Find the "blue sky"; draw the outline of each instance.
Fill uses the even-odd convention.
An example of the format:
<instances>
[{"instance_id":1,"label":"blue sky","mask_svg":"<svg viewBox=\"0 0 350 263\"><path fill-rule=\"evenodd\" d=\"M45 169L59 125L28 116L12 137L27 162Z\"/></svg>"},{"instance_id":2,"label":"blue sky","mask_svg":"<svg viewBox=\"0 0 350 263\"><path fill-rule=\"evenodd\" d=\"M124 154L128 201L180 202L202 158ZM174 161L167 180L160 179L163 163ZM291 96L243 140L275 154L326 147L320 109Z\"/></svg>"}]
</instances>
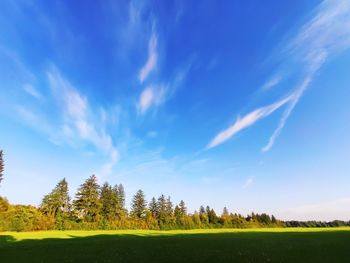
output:
<instances>
[{"instance_id":1,"label":"blue sky","mask_svg":"<svg viewBox=\"0 0 350 263\"><path fill-rule=\"evenodd\" d=\"M350 218L350 87L350 2L346 0L302 1L101 1L5 1L0 2L0 147L5 151L6 173L0 192L14 203L40 204L41 198L64 176L68 179L72 196L79 185L91 174L96 174L100 182L123 183L129 199L141 187L149 198L162 194L171 195L175 203L183 198L192 212L202 204L212 206L220 213L225 205L231 211L246 214L252 211L272 213L283 219L316 219L325 220Z\"/></svg>"}]
</instances>

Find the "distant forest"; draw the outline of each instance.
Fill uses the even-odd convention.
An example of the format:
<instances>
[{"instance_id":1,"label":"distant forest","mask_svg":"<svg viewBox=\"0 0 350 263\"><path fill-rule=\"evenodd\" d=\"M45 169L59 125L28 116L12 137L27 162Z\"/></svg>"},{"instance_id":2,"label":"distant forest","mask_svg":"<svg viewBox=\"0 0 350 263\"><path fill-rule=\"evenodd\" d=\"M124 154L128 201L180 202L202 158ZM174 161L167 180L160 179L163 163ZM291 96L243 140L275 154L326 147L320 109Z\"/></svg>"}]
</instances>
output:
<instances>
[{"instance_id":1,"label":"distant forest","mask_svg":"<svg viewBox=\"0 0 350 263\"><path fill-rule=\"evenodd\" d=\"M58 182L52 191L44 196L39 207L28 205L11 205L6 198L0 196L0 231L66 230L125 229L147 229L160 230L183 229L214 228L251 228L274 227L327 227L350 226L350 221L346 222L337 220L330 222L309 221L305 222L295 221L283 221L276 219L273 215L252 213L247 216L229 212L225 206L220 216L209 206L202 206L193 213L188 213L184 200L174 206L170 196L161 195L156 200L155 196L147 203L143 190L138 190L133 197L130 210L125 207L125 192L122 184L112 186L107 182L100 186L95 175L91 175L79 188L72 201L69 195L68 184L65 178ZM3 151L0 151L0 185L4 175L4 166Z\"/></svg>"}]
</instances>

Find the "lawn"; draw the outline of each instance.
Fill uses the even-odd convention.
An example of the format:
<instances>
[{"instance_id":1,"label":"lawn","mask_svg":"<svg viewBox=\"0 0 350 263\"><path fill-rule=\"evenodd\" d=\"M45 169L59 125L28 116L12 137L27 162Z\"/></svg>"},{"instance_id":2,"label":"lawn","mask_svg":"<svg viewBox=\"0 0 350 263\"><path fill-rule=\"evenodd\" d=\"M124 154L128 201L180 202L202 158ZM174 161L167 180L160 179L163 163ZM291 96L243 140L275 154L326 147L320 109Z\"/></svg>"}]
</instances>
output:
<instances>
[{"instance_id":1,"label":"lawn","mask_svg":"<svg viewBox=\"0 0 350 263\"><path fill-rule=\"evenodd\" d=\"M350 228L307 229L303 228L290 228L286 229L206 230L172 231L148 231L136 230L114 231L62 231L28 232L21 233L7 232L0 233L0 262L127 262L333 262L350 262Z\"/></svg>"}]
</instances>

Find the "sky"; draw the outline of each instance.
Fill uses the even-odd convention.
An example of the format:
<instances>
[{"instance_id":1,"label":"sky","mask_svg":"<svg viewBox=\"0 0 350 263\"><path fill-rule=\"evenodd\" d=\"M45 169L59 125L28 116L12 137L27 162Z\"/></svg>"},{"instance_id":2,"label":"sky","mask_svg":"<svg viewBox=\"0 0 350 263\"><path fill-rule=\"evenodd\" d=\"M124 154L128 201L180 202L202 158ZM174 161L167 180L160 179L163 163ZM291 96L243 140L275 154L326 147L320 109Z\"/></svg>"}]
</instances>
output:
<instances>
[{"instance_id":1,"label":"sky","mask_svg":"<svg viewBox=\"0 0 350 263\"><path fill-rule=\"evenodd\" d=\"M95 173L100 183L123 184L126 190L128 204L137 189L143 189L148 200L161 194L170 195L175 203L183 199L192 213L202 205L210 205L220 214L225 205L230 211L243 214L268 212L281 219L316 220L350 219L350 4L349 0L299 1L255 0L239 1L60 1L5 0L0 2L0 146L5 156L5 175L0 187L0 194L15 203L39 205L42 199L64 176L68 181L72 198L78 186Z\"/></svg>"}]
</instances>

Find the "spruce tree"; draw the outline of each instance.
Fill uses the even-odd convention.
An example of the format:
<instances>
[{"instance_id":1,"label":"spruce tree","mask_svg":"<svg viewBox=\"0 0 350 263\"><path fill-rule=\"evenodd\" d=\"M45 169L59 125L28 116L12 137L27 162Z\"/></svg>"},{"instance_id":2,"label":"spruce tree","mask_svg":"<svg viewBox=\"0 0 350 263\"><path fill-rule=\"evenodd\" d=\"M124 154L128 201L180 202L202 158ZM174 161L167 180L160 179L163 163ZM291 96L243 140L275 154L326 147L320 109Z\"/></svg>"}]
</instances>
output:
<instances>
[{"instance_id":1,"label":"spruce tree","mask_svg":"<svg viewBox=\"0 0 350 263\"><path fill-rule=\"evenodd\" d=\"M169 195L166 201L166 212L167 218L171 218L173 215L173 205L171 201L171 197Z\"/></svg>"},{"instance_id":2,"label":"spruce tree","mask_svg":"<svg viewBox=\"0 0 350 263\"><path fill-rule=\"evenodd\" d=\"M93 175L87 179L80 187L76 195L76 198L73 203L74 204L74 208L79 217L88 222L95 222L99 220L101 207L101 203L99 197L99 187L96 176Z\"/></svg>"},{"instance_id":3,"label":"spruce tree","mask_svg":"<svg viewBox=\"0 0 350 263\"><path fill-rule=\"evenodd\" d=\"M40 208L43 213L54 217L57 218L59 215L66 214L70 211L70 200L68 188L68 184L65 178L61 180L49 194L45 195L40 206Z\"/></svg>"},{"instance_id":4,"label":"spruce tree","mask_svg":"<svg viewBox=\"0 0 350 263\"><path fill-rule=\"evenodd\" d=\"M118 218L122 218L126 216L127 212L127 210L125 206L125 193L124 188L122 184L116 184L113 188L113 190L117 197L119 206L117 210L117 214Z\"/></svg>"},{"instance_id":5,"label":"spruce tree","mask_svg":"<svg viewBox=\"0 0 350 263\"><path fill-rule=\"evenodd\" d=\"M180 212L182 216L186 216L187 214L187 208L184 201L182 199L179 204Z\"/></svg>"},{"instance_id":6,"label":"spruce tree","mask_svg":"<svg viewBox=\"0 0 350 263\"><path fill-rule=\"evenodd\" d=\"M151 213L151 215L155 218L159 217L158 216L158 209L157 202L155 198L156 197L153 197L150 202L149 205L149 209Z\"/></svg>"},{"instance_id":7,"label":"spruce tree","mask_svg":"<svg viewBox=\"0 0 350 263\"><path fill-rule=\"evenodd\" d=\"M0 184L3 179L4 165L3 155L3 152L4 151L0 150Z\"/></svg>"},{"instance_id":8,"label":"spruce tree","mask_svg":"<svg viewBox=\"0 0 350 263\"><path fill-rule=\"evenodd\" d=\"M110 221L115 219L120 218L119 212L120 208L120 206L117 194L113 190L111 186L106 182L107 183L104 183L101 189L101 194L100 198L102 207L101 208L101 215L106 219Z\"/></svg>"},{"instance_id":9,"label":"spruce tree","mask_svg":"<svg viewBox=\"0 0 350 263\"><path fill-rule=\"evenodd\" d=\"M158 218L160 221L165 222L167 217L167 202L165 197L163 194L158 198L157 202Z\"/></svg>"},{"instance_id":10,"label":"spruce tree","mask_svg":"<svg viewBox=\"0 0 350 263\"><path fill-rule=\"evenodd\" d=\"M133 217L140 218L144 218L146 214L146 210L147 204L145 198L145 196L142 190L138 190L134 196L132 202L131 210L131 214Z\"/></svg>"}]
</instances>

